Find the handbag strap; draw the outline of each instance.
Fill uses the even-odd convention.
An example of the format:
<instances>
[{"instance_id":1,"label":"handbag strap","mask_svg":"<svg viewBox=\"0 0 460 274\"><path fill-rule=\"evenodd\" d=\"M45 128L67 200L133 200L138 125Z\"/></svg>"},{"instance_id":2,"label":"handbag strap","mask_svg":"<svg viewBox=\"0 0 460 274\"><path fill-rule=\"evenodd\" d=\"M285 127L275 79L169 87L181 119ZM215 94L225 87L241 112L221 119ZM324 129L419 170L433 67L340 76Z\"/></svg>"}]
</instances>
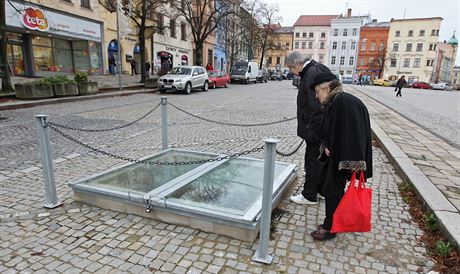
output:
<instances>
[{"instance_id":1,"label":"handbag strap","mask_svg":"<svg viewBox=\"0 0 460 274\"><path fill-rule=\"evenodd\" d=\"M352 174L350 180L349 188L350 187L352 187L356 189L356 173L353 169Z\"/></svg>"},{"instance_id":2,"label":"handbag strap","mask_svg":"<svg viewBox=\"0 0 460 274\"><path fill-rule=\"evenodd\" d=\"M360 175L358 186L358 189L361 190L366 188L365 184L365 180L364 171L361 170Z\"/></svg>"}]
</instances>

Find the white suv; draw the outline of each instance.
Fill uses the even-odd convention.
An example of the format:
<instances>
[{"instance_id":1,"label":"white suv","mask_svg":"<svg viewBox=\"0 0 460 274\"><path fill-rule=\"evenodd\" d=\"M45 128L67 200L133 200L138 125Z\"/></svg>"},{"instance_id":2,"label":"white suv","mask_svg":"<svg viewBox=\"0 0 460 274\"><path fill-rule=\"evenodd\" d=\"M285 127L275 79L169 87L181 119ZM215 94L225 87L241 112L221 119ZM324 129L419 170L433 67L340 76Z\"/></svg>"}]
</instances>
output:
<instances>
[{"instance_id":1,"label":"white suv","mask_svg":"<svg viewBox=\"0 0 460 274\"><path fill-rule=\"evenodd\" d=\"M208 90L209 81L207 72L203 67L199 66L180 66L172 69L172 71L167 74L162 76L158 79L158 83L159 89L161 93L165 93L166 91L171 89L179 91L183 91L187 94L191 93L192 89L200 88L204 91Z\"/></svg>"}]
</instances>

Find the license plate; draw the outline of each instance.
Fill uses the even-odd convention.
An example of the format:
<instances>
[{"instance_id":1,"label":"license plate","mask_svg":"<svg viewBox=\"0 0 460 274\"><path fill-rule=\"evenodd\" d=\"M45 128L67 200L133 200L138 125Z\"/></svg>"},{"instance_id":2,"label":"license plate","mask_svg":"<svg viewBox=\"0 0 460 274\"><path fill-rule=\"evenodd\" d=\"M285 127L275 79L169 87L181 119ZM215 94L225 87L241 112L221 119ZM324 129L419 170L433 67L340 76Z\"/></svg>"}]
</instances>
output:
<instances>
[{"instance_id":1,"label":"license plate","mask_svg":"<svg viewBox=\"0 0 460 274\"><path fill-rule=\"evenodd\" d=\"M172 88L172 85L166 85L163 87L168 88Z\"/></svg>"}]
</instances>

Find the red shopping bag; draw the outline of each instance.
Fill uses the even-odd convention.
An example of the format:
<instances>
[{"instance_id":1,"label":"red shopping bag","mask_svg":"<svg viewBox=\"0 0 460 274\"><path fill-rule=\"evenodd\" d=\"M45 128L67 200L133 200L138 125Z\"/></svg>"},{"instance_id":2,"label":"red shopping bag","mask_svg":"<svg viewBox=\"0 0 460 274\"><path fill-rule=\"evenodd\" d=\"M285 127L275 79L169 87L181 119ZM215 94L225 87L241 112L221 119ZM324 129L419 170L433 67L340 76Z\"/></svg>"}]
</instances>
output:
<instances>
[{"instance_id":1,"label":"red shopping bag","mask_svg":"<svg viewBox=\"0 0 460 274\"><path fill-rule=\"evenodd\" d=\"M366 187L365 184L364 173L361 171L359 182L357 188L355 183L356 179L356 173L353 171L349 185L333 216L333 224L330 233L345 232L367 232L371 230L371 210L372 190Z\"/></svg>"}]
</instances>

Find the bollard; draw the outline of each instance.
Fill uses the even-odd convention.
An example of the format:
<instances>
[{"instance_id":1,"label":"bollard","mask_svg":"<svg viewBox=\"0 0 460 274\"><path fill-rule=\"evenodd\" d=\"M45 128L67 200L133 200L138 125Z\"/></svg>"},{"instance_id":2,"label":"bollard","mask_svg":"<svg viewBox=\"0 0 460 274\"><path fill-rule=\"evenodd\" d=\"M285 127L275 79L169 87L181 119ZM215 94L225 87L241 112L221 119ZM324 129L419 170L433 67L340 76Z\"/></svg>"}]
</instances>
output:
<instances>
[{"instance_id":1,"label":"bollard","mask_svg":"<svg viewBox=\"0 0 460 274\"><path fill-rule=\"evenodd\" d=\"M46 200L43 207L53 209L63 204L58 201L55 183L53 167L49 142L49 138L47 128L46 119L49 115L39 114L40 115L35 115L38 134L38 140L40 149L40 153L43 170L45 187Z\"/></svg>"},{"instance_id":2,"label":"bollard","mask_svg":"<svg viewBox=\"0 0 460 274\"><path fill-rule=\"evenodd\" d=\"M167 150L168 148L168 122L167 103L167 97L161 97L161 104L162 122L162 150Z\"/></svg>"},{"instance_id":3,"label":"bollard","mask_svg":"<svg viewBox=\"0 0 460 274\"><path fill-rule=\"evenodd\" d=\"M261 213L260 234L260 241L258 250L255 253L252 259L252 261L258 262L266 264L271 264L273 260L273 255L268 254L270 231L271 217L273 190L274 172L276 152L276 144L280 141L276 139L271 138L267 139L264 139L266 152L265 156L264 165L263 190L262 205Z\"/></svg>"}]
</instances>

